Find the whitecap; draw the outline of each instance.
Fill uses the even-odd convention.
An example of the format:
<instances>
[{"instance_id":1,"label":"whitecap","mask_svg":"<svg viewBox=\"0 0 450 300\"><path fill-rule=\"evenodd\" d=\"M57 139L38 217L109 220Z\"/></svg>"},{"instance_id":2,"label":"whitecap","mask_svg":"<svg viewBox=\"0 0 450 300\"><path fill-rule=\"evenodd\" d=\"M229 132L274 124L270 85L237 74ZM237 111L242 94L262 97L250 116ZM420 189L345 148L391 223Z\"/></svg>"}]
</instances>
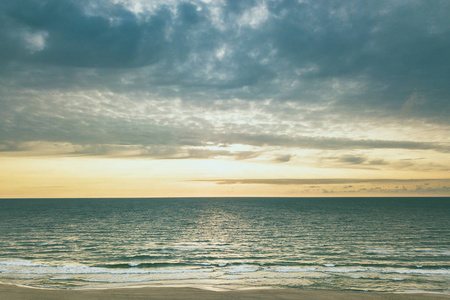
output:
<instances>
[{"instance_id":1,"label":"whitecap","mask_svg":"<svg viewBox=\"0 0 450 300\"><path fill-rule=\"evenodd\" d=\"M229 268L224 272L229 273L243 273L254 272L258 270L256 267L254 267L247 265L242 265L240 266L234 266Z\"/></svg>"}]
</instances>

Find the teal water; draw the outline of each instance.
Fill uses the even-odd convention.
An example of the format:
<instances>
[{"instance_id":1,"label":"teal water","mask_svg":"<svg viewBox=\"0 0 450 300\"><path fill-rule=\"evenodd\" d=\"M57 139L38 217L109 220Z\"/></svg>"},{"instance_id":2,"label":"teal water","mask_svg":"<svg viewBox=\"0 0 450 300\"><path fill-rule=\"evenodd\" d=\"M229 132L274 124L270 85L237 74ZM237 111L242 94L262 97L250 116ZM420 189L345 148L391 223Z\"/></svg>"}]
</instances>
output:
<instances>
[{"instance_id":1,"label":"teal water","mask_svg":"<svg viewBox=\"0 0 450 300\"><path fill-rule=\"evenodd\" d=\"M318 289L371 291L426 291L450 294L450 198L198 198L168 199L0 199L0 282L51 288L112 287L134 285L174 285L201 286L227 289L270 286Z\"/></svg>"}]
</instances>

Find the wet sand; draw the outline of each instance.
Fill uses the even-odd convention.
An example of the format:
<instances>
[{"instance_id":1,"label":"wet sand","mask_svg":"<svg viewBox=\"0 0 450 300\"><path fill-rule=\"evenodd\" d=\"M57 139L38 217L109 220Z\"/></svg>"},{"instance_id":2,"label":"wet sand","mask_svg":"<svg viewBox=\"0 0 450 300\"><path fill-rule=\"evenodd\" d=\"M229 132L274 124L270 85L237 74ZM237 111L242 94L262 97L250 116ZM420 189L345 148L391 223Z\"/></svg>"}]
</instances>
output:
<instances>
[{"instance_id":1,"label":"wet sand","mask_svg":"<svg viewBox=\"0 0 450 300\"><path fill-rule=\"evenodd\" d=\"M242 290L224 291L218 292L193 288L163 287L153 287L131 288L75 290L38 289L34 288L21 287L12 285L0 284L0 299L9 300L92 300L145 299L181 299L185 300L192 299L260 299L320 299L335 299L340 300L365 299L369 300L374 299L397 299L401 300L438 299L450 299L450 295L418 293L404 293L400 294L388 293L343 292L335 291L310 290L292 289L262 289Z\"/></svg>"}]
</instances>

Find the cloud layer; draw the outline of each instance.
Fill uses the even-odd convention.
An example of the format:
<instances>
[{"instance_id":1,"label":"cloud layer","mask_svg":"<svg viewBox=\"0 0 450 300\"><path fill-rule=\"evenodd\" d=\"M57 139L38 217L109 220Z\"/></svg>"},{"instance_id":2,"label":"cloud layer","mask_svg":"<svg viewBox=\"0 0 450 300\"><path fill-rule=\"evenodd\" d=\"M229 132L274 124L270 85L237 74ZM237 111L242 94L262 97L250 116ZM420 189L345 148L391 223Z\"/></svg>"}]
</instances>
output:
<instances>
[{"instance_id":1,"label":"cloud layer","mask_svg":"<svg viewBox=\"0 0 450 300\"><path fill-rule=\"evenodd\" d=\"M269 163L289 164L314 162L318 167L348 168L448 170L450 103L450 56L446 54L450 48L450 3L446 1L297 1L137 1L6 0L0 3L0 149L4 155L79 155L125 157L149 157L157 159L217 158L241 160L260 160Z\"/></svg>"},{"instance_id":2,"label":"cloud layer","mask_svg":"<svg viewBox=\"0 0 450 300\"><path fill-rule=\"evenodd\" d=\"M394 183L398 184L405 183L430 182L435 182L448 183L450 179L370 179L348 178L330 178L308 179L281 179L276 178L272 179L227 179L205 180L200 181L209 181L214 182L218 184L264 184L287 185L324 185L347 184L372 183Z\"/></svg>"},{"instance_id":3,"label":"cloud layer","mask_svg":"<svg viewBox=\"0 0 450 300\"><path fill-rule=\"evenodd\" d=\"M85 88L107 87L116 91L156 88L166 97L176 94L209 100L214 94L221 99L234 97L254 99L269 98L298 101L316 101L339 100L345 105L361 105L400 109L406 101L405 111L423 114L443 111L448 116L448 93L449 59L444 50L450 46L448 13L450 9L448 1L414 1L402 2L382 1L349 1L341 3L330 1L248 1L244 4L227 1L210 4L200 1L176 1L135 12L124 4L105 1L80 2L76 1L2 1L0 21L2 29L1 64L14 80L34 86L51 82L54 76L62 77L55 86L71 88L75 85ZM43 66L42 76L30 82L26 79ZM325 88L334 94L334 99L328 99L324 91L316 91L317 87Z\"/></svg>"}]
</instances>

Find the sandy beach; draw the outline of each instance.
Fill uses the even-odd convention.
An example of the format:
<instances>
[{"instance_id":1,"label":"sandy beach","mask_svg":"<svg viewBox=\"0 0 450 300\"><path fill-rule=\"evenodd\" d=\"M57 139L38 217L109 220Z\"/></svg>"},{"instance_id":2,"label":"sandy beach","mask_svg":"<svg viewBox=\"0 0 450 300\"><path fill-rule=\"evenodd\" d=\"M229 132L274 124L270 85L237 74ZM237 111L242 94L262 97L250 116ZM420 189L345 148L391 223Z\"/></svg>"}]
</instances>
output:
<instances>
[{"instance_id":1,"label":"sandy beach","mask_svg":"<svg viewBox=\"0 0 450 300\"><path fill-rule=\"evenodd\" d=\"M75 290L61 290L41 289L22 287L12 285L0 284L0 298L6 300L87 300L144 299L182 299L186 300L191 299L247 299L315 299L345 299L349 300L356 299L398 299L402 300L437 299L450 299L449 295L414 293L396 294L390 293L341 292L337 291L306 290L294 289L263 289L239 290L220 292L191 288L153 287L131 288L105 289Z\"/></svg>"}]
</instances>

